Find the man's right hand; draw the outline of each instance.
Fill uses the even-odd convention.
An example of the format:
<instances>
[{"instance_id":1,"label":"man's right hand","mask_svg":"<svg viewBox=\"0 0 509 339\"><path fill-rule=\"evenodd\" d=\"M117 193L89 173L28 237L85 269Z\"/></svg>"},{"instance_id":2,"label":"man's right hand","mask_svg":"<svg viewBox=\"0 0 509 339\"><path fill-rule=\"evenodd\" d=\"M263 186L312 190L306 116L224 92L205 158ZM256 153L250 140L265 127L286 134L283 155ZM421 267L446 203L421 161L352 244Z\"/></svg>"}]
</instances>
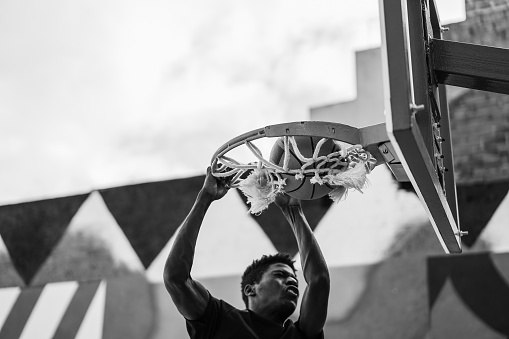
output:
<instances>
[{"instance_id":1,"label":"man's right hand","mask_svg":"<svg viewBox=\"0 0 509 339\"><path fill-rule=\"evenodd\" d=\"M211 174L211 167L208 167L206 177L203 185L202 192L206 194L212 198L212 200L219 200L228 192L229 188L229 183L230 183L228 178L218 178Z\"/></svg>"}]
</instances>

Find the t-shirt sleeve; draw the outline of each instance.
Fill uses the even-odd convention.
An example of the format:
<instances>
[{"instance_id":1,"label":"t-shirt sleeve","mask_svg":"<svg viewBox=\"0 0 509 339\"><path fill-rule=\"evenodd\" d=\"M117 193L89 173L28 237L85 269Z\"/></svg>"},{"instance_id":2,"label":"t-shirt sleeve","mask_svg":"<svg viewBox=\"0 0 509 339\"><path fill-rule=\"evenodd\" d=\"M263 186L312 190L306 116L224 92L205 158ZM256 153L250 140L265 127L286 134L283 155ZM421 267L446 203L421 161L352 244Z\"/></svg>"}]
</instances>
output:
<instances>
[{"instance_id":1,"label":"t-shirt sleeve","mask_svg":"<svg viewBox=\"0 0 509 339\"><path fill-rule=\"evenodd\" d=\"M215 332L218 322L220 314L221 305L219 300L215 298L209 293L209 298L207 306L205 311L203 315L200 319L194 320L190 320L186 319L186 325L188 333L191 339L199 339L212 338Z\"/></svg>"}]
</instances>

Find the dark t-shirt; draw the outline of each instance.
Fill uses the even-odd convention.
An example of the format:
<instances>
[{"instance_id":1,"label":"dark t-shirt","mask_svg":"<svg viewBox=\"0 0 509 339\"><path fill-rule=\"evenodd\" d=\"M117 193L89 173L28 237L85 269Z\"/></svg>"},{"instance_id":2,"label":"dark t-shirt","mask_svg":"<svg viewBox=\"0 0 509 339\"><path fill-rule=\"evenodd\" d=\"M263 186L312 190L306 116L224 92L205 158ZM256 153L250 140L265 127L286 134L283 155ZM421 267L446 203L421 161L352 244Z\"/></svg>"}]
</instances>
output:
<instances>
[{"instance_id":1,"label":"dark t-shirt","mask_svg":"<svg viewBox=\"0 0 509 339\"><path fill-rule=\"evenodd\" d=\"M201 319L192 321L186 319L187 330L191 339L295 339L314 339L316 338L308 338L300 332L298 320L295 324L291 320L287 320L283 326L264 318L249 310L240 310L222 300L217 299L209 294L209 301L203 317ZM316 339L324 339L323 331Z\"/></svg>"}]
</instances>

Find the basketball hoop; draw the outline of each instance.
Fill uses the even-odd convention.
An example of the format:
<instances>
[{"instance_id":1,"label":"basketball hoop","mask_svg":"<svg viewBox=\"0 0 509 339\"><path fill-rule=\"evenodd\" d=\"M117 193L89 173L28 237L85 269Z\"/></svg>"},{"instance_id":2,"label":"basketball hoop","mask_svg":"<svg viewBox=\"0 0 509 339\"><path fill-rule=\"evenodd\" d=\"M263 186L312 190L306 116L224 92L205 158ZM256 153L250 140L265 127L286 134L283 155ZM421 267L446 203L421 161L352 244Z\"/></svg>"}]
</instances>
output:
<instances>
[{"instance_id":1,"label":"basketball hoop","mask_svg":"<svg viewBox=\"0 0 509 339\"><path fill-rule=\"evenodd\" d=\"M214 176L220 178L229 178L229 187L239 188L247 198L250 205L250 213L259 214L273 202L278 194L285 192L295 198L310 200L319 198L327 193L334 202L344 199L351 188L361 192L367 182L367 176L380 162L362 147L360 129L337 123L306 121L267 126L241 135L229 141L220 147L212 157L211 171ZM266 137L278 137L268 160L252 141ZM254 161L246 163L235 160L226 154L240 146L246 147L254 157ZM292 190L285 190L290 183L301 182ZM323 186L318 195L314 185Z\"/></svg>"}]
</instances>

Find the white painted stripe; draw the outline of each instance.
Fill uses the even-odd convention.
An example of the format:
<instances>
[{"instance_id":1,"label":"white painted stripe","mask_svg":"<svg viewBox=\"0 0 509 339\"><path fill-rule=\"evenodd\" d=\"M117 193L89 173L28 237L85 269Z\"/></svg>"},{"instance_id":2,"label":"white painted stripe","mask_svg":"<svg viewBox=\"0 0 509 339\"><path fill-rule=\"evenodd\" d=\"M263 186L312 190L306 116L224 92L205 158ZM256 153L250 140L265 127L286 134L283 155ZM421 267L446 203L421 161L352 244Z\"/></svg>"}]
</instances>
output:
<instances>
[{"instance_id":1,"label":"white painted stripe","mask_svg":"<svg viewBox=\"0 0 509 339\"><path fill-rule=\"evenodd\" d=\"M106 282L102 281L100 284L87 312L79 329L75 339L102 339L104 318L104 314L106 293Z\"/></svg>"},{"instance_id":2,"label":"white painted stripe","mask_svg":"<svg viewBox=\"0 0 509 339\"><path fill-rule=\"evenodd\" d=\"M19 295L22 290L18 287L13 287L9 288L4 288L0 289L0 329L3 327L4 323L10 312Z\"/></svg>"},{"instance_id":3,"label":"white painted stripe","mask_svg":"<svg viewBox=\"0 0 509 339\"><path fill-rule=\"evenodd\" d=\"M52 338L68 306L78 287L78 282L70 281L72 282L64 282L49 284L45 286L22 332L20 339L41 338L39 339Z\"/></svg>"},{"instance_id":4,"label":"white painted stripe","mask_svg":"<svg viewBox=\"0 0 509 339\"><path fill-rule=\"evenodd\" d=\"M388 168L379 166L369 176L371 184L364 190L364 194L354 191L350 192L346 200L332 204L329 210L320 222L314 233L329 267L339 266L362 265L378 262L387 259L388 251L397 239L397 235L404 230L410 230L428 222L428 218L419 200L415 194L398 189Z\"/></svg>"},{"instance_id":5,"label":"white painted stripe","mask_svg":"<svg viewBox=\"0 0 509 339\"><path fill-rule=\"evenodd\" d=\"M509 251L509 229L507 226L507 222L509 219L509 192L504 199L500 204L483 231L478 239L489 243L491 251L497 253L504 253ZM481 243L479 240L477 243Z\"/></svg>"},{"instance_id":6,"label":"white painted stripe","mask_svg":"<svg viewBox=\"0 0 509 339\"><path fill-rule=\"evenodd\" d=\"M152 283L161 283L163 280L163 272L167 257L173 245L176 236L180 230L182 226L179 226L173 235L165 246L151 264L146 271L146 276L148 281Z\"/></svg>"},{"instance_id":7,"label":"white painted stripe","mask_svg":"<svg viewBox=\"0 0 509 339\"><path fill-rule=\"evenodd\" d=\"M123 265L131 271L144 272L145 270L141 261L124 233L109 210L102 197L99 192L93 191L80 208L74 217L67 230L67 233L72 234L80 233L104 243L105 250L107 250L117 266Z\"/></svg>"},{"instance_id":8,"label":"white painted stripe","mask_svg":"<svg viewBox=\"0 0 509 339\"><path fill-rule=\"evenodd\" d=\"M231 275L241 276L247 266L252 263L253 259L257 259L266 254L273 254L278 252L269 238L255 220L250 216L242 199L235 190L230 190L226 196L212 205L205 216L197 243L194 262L192 270L192 276L197 279L208 277Z\"/></svg>"},{"instance_id":9,"label":"white painted stripe","mask_svg":"<svg viewBox=\"0 0 509 339\"><path fill-rule=\"evenodd\" d=\"M192 273L193 277L199 279L210 277L233 275L241 276L245 268L255 259L259 258L264 254L273 254L277 252L274 246L263 230L252 217L248 214L246 206L237 192L231 190L224 198L214 203L205 216L197 243ZM176 237L180 230L180 226L175 233L146 271L147 279L152 283L159 283L163 281L163 271L166 260Z\"/></svg>"},{"instance_id":10,"label":"white painted stripe","mask_svg":"<svg viewBox=\"0 0 509 339\"><path fill-rule=\"evenodd\" d=\"M0 257L4 256L3 257L0 263L0 265L2 268L2 273L6 278L3 279L4 284L12 286L24 286L25 284L14 267L12 260L1 234L0 235ZM11 278L8 277L11 276Z\"/></svg>"},{"instance_id":11,"label":"white painted stripe","mask_svg":"<svg viewBox=\"0 0 509 339\"><path fill-rule=\"evenodd\" d=\"M241 276L244 270L254 259L258 259L264 254L273 254L277 252L271 241L254 219L250 216L245 205L237 192L231 190L225 197L212 205L205 216L197 243L195 257L192 272L193 277L199 279L210 277L233 275ZM163 281L163 271L166 260L176 237L180 230L180 226L175 233L146 271L147 279L152 283L159 283Z\"/></svg>"},{"instance_id":12,"label":"white painted stripe","mask_svg":"<svg viewBox=\"0 0 509 339\"><path fill-rule=\"evenodd\" d=\"M0 236L0 254L10 255L8 253L8 251L1 235Z\"/></svg>"}]
</instances>

